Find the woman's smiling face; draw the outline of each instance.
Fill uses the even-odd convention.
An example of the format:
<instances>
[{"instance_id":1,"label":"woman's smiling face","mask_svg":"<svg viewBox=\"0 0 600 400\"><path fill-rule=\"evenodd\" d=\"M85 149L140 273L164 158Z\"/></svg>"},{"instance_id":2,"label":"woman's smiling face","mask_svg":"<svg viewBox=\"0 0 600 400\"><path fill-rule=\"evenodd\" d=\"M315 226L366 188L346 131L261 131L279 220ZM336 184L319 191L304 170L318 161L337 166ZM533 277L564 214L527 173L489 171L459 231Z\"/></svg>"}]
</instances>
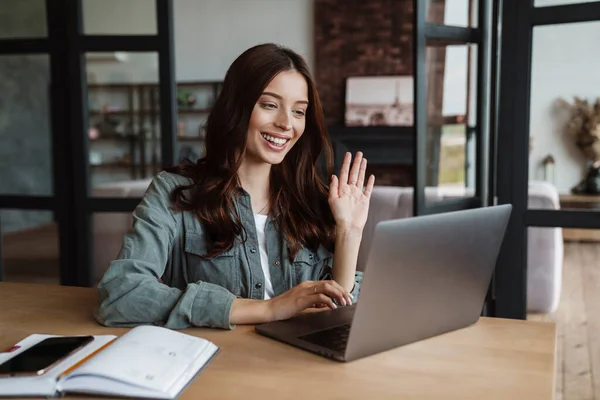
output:
<instances>
[{"instance_id":1,"label":"woman's smiling face","mask_svg":"<svg viewBox=\"0 0 600 400\"><path fill-rule=\"evenodd\" d=\"M253 109L249 123L247 143L245 155L246 161L273 164L278 164L282 162L285 156L304 133L308 103L308 86L304 76L294 70L281 71L275 76L264 90Z\"/></svg>"}]
</instances>

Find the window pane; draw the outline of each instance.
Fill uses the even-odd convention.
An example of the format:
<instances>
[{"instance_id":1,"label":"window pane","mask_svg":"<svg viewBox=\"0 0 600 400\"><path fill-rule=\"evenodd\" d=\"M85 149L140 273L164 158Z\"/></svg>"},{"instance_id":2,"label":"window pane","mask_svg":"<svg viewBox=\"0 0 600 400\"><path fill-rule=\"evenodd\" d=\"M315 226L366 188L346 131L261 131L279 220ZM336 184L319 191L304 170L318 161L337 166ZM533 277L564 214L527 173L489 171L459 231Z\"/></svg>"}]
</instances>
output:
<instances>
[{"instance_id":1,"label":"window pane","mask_svg":"<svg viewBox=\"0 0 600 400\"><path fill-rule=\"evenodd\" d=\"M204 147L205 129L206 121L213 105L220 91L222 84L220 81L201 81L181 81L177 83L178 119L177 142L177 150L176 157L180 161L186 158L193 162L203 156L205 151Z\"/></svg>"},{"instance_id":2,"label":"window pane","mask_svg":"<svg viewBox=\"0 0 600 400\"><path fill-rule=\"evenodd\" d=\"M427 22L451 26L468 27L477 27L478 19L477 8L478 0L427 0L427 14L426 18Z\"/></svg>"},{"instance_id":3,"label":"window pane","mask_svg":"<svg viewBox=\"0 0 600 400\"><path fill-rule=\"evenodd\" d=\"M427 148L426 201L431 202L456 197L470 196L474 194L475 170L475 145L476 107L476 69L477 47L473 45L444 45L431 43L427 50L427 114L428 118L427 137Z\"/></svg>"},{"instance_id":4,"label":"window pane","mask_svg":"<svg viewBox=\"0 0 600 400\"><path fill-rule=\"evenodd\" d=\"M157 32L156 11L155 0L82 0L84 33L98 35L102 34L115 35L156 34Z\"/></svg>"},{"instance_id":5,"label":"window pane","mask_svg":"<svg viewBox=\"0 0 600 400\"><path fill-rule=\"evenodd\" d=\"M540 209L600 210L600 102L594 111L594 105L599 99L600 76L598 72L596 54L588 49L597 45L600 22L589 22L535 27L533 33L530 120L529 185L529 209Z\"/></svg>"},{"instance_id":6,"label":"window pane","mask_svg":"<svg viewBox=\"0 0 600 400\"><path fill-rule=\"evenodd\" d=\"M13 56L0 56L0 194L21 195L51 195L53 191L51 132L51 124L49 98L50 77L48 55L15 55Z\"/></svg>"},{"instance_id":7,"label":"window pane","mask_svg":"<svg viewBox=\"0 0 600 400\"><path fill-rule=\"evenodd\" d=\"M92 216L92 242L91 246L92 266L92 275L93 283L97 284L108 268L110 262L116 258L122 247L124 235L131 230L133 221L131 212L108 213L104 212L102 213L94 213ZM141 196L148 185L144 187L139 187L131 196Z\"/></svg>"},{"instance_id":8,"label":"window pane","mask_svg":"<svg viewBox=\"0 0 600 400\"><path fill-rule=\"evenodd\" d=\"M0 226L2 245L2 261L4 268L4 281L23 282L48 283L58 284L60 280L59 267L59 253L58 226L54 221L52 211L0 210Z\"/></svg>"},{"instance_id":9,"label":"window pane","mask_svg":"<svg viewBox=\"0 0 600 400\"><path fill-rule=\"evenodd\" d=\"M438 187L464 187L466 179L465 175L466 155L466 128L465 124L456 124L452 125L444 125L442 128L440 143L440 154L438 172Z\"/></svg>"},{"instance_id":10,"label":"window pane","mask_svg":"<svg viewBox=\"0 0 600 400\"><path fill-rule=\"evenodd\" d=\"M89 158L93 196L121 197L127 194L128 188L138 180L149 179L159 171L161 162L159 89L158 82L158 58L156 53L87 53L87 65L90 151Z\"/></svg>"},{"instance_id":11,"label":"window pane","mask_svg":"<svg viewBox=\"0 0 600 400\"><path fill-rule=\"evenodd\" d=\"M0 8L0 39L15 38L38 38L47 37L45 2L44 0L2 0Z\"/></svg>"}]
</instances>

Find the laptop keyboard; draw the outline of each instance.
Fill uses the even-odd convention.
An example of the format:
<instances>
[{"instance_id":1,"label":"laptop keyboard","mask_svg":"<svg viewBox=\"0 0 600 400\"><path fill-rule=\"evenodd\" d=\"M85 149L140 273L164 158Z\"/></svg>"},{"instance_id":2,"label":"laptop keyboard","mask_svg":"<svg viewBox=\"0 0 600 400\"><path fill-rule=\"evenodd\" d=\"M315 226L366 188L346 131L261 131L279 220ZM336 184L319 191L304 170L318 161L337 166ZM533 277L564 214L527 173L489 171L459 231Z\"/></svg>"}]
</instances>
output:
<instances>
[{"instance_id":1,"label":"laptop keyboard","mask_svg":"<svg viewBox=\"0 0 600 400\"><path fill-rule=\"evenodd\" d=\"M301 336L298 338L308 342L337 351L343 351L346 347L351 324L347 324Z\"/></svg>"}]
</instances>

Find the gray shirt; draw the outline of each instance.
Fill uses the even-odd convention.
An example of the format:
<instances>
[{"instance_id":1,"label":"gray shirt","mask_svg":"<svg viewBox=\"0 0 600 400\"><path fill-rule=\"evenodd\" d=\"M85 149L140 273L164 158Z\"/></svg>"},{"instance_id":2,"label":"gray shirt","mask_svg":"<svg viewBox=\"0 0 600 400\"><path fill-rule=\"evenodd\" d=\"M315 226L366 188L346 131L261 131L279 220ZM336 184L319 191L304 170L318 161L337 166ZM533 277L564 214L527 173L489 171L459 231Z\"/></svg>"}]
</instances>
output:
<instances>
[{"instance_id":1,"label":"gray shirt","mask_svg":"<svg viewBox=\"0 0 600 400\"><path fill-rule=\"evenodd\" d=\"M242 189L235 201L236 210L247 233L247 241L237 240L232 249L212 258L202 258L207 252L208 241L202 225L191 212L175 212L170 207L169 194L177 186L191 182L187 178L162 171L154 178L140 203L133 212L133 227L125 236L120 254L110 264L98 287L99 303L94 312L97 322L107 326L133 326L143 324L153 324L179 330L191 326L202 326L229 329L234 328L229 319L231 306L235 298L263 299L265 282L260 260L260 253L250 195ZM315 250L302 248L291 262L283 238L270 218L265 229L269 266L275 297L303 281L332 279L333 254L322 246ZM357 270L352 294L356 303L363 274Z\"/></svg>"}]
</instances>

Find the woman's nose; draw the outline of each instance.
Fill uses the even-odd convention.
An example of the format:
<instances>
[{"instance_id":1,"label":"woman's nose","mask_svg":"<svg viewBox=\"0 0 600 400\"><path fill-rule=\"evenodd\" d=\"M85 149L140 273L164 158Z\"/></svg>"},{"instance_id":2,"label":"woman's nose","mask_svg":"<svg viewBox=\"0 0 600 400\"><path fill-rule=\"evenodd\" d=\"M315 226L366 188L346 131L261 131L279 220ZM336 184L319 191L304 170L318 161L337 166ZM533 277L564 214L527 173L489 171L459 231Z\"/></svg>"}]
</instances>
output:
<instances>
[{"instance_id":1,"label":"woman's nose","mask_svg":"<svg viewBox=\"0 0 600 400\"><path fill-rule=\"evenodd\" d=\"M291 123L291 119L287 112L285 111L281 111L278 115L277 119L276 120L275 125L279 128L287 131L292 129Z\"/></svg>"}]
</instances>

